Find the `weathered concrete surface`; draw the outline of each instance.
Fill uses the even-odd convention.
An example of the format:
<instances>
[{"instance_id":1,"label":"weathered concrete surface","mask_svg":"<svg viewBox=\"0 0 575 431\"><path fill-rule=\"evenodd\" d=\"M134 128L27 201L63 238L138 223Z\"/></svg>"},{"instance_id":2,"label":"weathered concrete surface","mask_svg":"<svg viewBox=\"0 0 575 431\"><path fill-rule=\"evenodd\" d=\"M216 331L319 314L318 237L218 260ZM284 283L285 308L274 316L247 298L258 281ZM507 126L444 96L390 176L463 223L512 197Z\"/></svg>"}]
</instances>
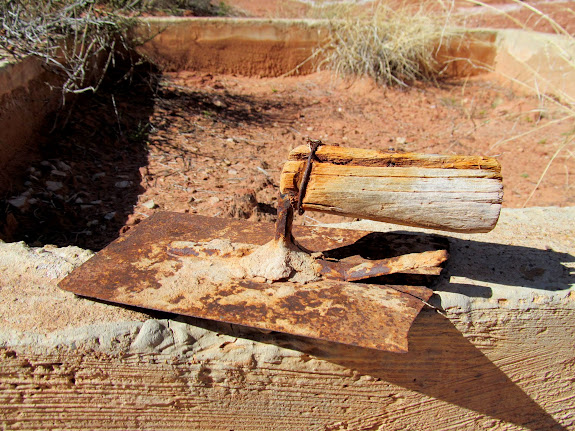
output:
<instances>
[{"instance_id":1,"label":"weathered concrete surface","mask_svg":"<svg viewBox=\"0 0 575 431\"><path fill-rule=\"evenodd\" d=\"M277 334L265 334L240 327L199 320L143 313L79 298L58 289L55 283L91 253L74 247L31 249L21 243L0 245L0 356L0 420L5 429L276 429L280 430L403 429L575 429L575 324L575 208L534 208L523 210L504 210L498 227L489 234L465 235L449 234L452 254L446 273L436 287L435 304L444 307L446 317L428 308L418 317L410 333L410 353L402 355L355 348ZM364 221L352 224L361 229L393 230L398 227Z\"/></svg>"},{"instance_id":2,"label":"weathered concrete surface","mask_svg":"<svg viewBox=\"0 0 575 431\"><path fill-rule=\"evenodd\" d=\"M309 58L321 40L325 40L328 34L327 21L319 20L254 19L213 18L208 19L202 18L154 17L144 19L141 25L135 29L134 37L145 42L137 50L165 70L172 71L188 70L203 71L211 73L237 74L249 76L277 76L293 71L304 74L314 71L315 64Z\"/></svg>"},{"instance_id":3,"label":"weathered concrete surface","mask_svg":"<svg viewBox=\"0 0 575 431\"><path fill-rule=\"evenodd\" d=\"M541 94L550 93L560 98L562 102L571 104L575 103L575 44L572 37L566 37L559 35L507 29L498 32L497 43L497 54L494 60L494 72L505 81L511 81L517 88L527 92L536 92Z\"/></svg>"}]
</instances>

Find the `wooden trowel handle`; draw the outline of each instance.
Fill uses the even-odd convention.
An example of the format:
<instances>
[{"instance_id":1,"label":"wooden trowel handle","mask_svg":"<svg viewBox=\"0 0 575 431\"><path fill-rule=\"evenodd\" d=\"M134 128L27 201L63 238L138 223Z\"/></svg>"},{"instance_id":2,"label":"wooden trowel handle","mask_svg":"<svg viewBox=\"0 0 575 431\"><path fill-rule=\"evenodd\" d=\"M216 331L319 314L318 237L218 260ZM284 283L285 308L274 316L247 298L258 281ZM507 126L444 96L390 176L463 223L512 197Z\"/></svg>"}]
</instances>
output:
<instances>
[{"instance_id":1,"label":"wooden trowel handle","mask_svg":"<svg viewBox=\"0 0 575 431\"><path fill-rule=\"evenodd\" d=\"M494 158L471 156L430 155L410 153L388 153L379 151L324 145L317 149L302 204L303 210L315 211L418 227L468 233L487 232L495 227L500 213L503 193L500 163ZM300 146L291 151L282 171L280 183L280 192L297 199L310 150L308 146Z\"/></svg>"}]
</instances>

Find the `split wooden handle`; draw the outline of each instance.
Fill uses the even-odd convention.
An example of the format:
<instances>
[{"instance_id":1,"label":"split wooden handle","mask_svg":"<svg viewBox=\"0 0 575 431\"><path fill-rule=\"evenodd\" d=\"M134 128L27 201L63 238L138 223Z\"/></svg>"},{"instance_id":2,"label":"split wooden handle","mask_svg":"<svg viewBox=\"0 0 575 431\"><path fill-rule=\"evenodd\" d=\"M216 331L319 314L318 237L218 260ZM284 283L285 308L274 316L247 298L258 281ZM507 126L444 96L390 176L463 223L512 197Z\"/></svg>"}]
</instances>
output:
<instances>
[{"instance_id":1,"label":"split wooden handle","mask_svg":"<svg viewBox=\"0 0 575 431\"><path fill-rule=\"evenodd\" d=\"M430 155L410 153L388 153L379 151L324 145L317 150L302 204L304 210L315 211L418 227L470 233L487 232L495 228L500 212L503 193L500 163L493 158L472 156ZM280 190L296 200L310 150L307 146L300 146L291 151L281 173Z\"/></svg>"}]
</instances>

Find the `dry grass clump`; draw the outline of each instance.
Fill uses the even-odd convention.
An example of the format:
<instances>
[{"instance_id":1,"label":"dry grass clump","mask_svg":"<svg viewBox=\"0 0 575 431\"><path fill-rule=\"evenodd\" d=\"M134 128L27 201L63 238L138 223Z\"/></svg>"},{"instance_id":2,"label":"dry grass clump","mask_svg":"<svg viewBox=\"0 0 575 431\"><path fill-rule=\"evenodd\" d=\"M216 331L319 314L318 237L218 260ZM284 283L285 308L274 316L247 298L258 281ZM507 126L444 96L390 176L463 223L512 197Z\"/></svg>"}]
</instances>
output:
<instances>
[{"instance_id":1,"label":"dry grass clump","mask_svg":"<svg viewBox=\"0 0 575 431\"><path fill-rule=\"evenodd\" d=\"M416 81L437 81L443 70L434 57L436 52L445 39L453 35L446 25L445 17L427 12L424 5L415 10L404 7L394 9L387 5L379 3L372 8L358 13L343 9L330 13L330 40L314 54L321 58L320 67L327 67L344 76L369 76L382 85L397 85L406 86Z\"/></svg>"},{"instance_id":2,"label":"dry grass clump","mask_svg":"<svg viewBox=\"0 0 575 431\"><path fill-rule=\"evenodd\" d=\"M0 48L5 52L0 57L19 59L28 56L36 56L43 59L47 68L63 76L62 95L96 90L104 77L109 65L113 63L119 45L125 48L130 44L124 36L132 21L108 9L98 8L92 0L44 0L40 1L22 0L1 0L0 5ZM93 67L97 64L103 67Z\"/></svg>"},{"instance_id":3,"label":"dry grass clump","mask_svg":"<svg viewBox=\"0 0 575 431\"><path fill-rule=\"evenodd\" d=\"M223 2L214 5L210 0L44 0L37 1L26 0L0 0L0 60L12 58L17 60L27 56L35 56L43 59L45 64L50 70L63 76L62 95L97 90L108 70L118 55L126 54L136 42L126 36L129 28L137 22L133 17L145 12L163 11L177 14L190 13L194 15L222 15L231 13L231 9Z\"/></svg>"}]
</instances>

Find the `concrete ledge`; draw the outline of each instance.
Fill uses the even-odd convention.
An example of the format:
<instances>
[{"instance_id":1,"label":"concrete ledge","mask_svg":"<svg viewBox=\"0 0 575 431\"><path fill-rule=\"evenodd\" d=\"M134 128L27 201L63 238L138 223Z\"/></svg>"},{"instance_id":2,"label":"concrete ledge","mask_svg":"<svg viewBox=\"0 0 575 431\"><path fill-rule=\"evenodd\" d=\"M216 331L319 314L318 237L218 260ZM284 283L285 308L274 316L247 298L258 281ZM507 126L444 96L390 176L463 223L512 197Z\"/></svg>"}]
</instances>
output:
<instances>
[{"instance_id":1,"label":"concrete ledge","mask_svg":"<svg viewBox=\"0 0 575 431\"><path fill-rule=\"evenodd\" d=\"M447 270L435 289L434 303L445 308L445 317L428 308L417 319L409 335L410 351L404 355L355 348L195 319L149 314L79 298L56 288L57 281L92 254L75 247L32 249L21 243L0 244L0 356L0 414L4 425L11 429L277 429L281 430L336 429L573 429L575 425L573 382L575 331L575 245L574 208L533 208L522 210L503 210L499 226L489 234L466 235L450 234L452 253ZM362 221L347 227L392 230L395 226Z\"/></svg>"},{"instance_id":2,"label":"concrete ledge","mask_svg":"<svg viewBox=\"0 0 575 431\"><path fill-rule=\"evenodd\" d=\"M575 103L575 39L552 34L529 32L518 30L499 30L497 40L497 54L494 64L494 71L505 80L510 81L518 88L528 92L545 93L550 93L571 104Z\"/></svg>"}]
</instances>

